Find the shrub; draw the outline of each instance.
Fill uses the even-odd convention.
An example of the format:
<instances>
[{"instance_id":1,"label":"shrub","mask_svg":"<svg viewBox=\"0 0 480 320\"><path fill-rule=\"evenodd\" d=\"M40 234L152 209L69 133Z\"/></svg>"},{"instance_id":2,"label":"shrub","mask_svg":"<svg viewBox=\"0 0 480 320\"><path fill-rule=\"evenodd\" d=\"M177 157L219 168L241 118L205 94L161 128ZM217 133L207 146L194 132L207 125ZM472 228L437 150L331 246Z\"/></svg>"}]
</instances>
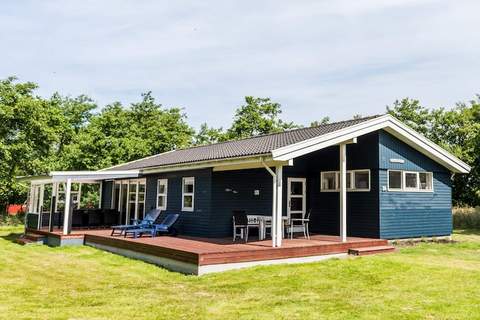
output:
<instances>
[{"instance_id":1,"label":"shrub","mask_svg":"<svg viewBox=\"0 0 480 320\"><path fill-rule=\"evenodd\" d=\"M0 226L8 226L23 225L25 220L25 215L24 213L20 213L16 215L8 215L3 213L1 214L0 215Z\"/></svg>"},{"instance_id":2,"label":"shrub","mask_svg":"<svg viewBox=\"0 0 480 320\"><path fill-rule=\"evenodd\" d=\"M480 207L474 208L453 208L453 224L454 228L463 229L480 229Z\"/></svg>"}]
</instances>

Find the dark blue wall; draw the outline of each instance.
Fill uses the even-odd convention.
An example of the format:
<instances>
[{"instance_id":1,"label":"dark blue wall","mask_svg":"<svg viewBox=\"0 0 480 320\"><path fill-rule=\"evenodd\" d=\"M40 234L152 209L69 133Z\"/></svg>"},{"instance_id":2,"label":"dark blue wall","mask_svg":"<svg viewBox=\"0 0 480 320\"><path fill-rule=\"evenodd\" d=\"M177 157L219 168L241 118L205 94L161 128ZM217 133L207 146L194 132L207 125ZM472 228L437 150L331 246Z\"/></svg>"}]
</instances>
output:
<instances>
[{"instance_id":1,"label":"dark blue wall","mask_svg":"<svg viewBox=\"0 0 480 320\"><path fill-rule=\"evenodd\" d=\"M272 176L263 168L257 169L217 172L212 173L212 224L211 231L213 236L232 236L232 210L242 209L250 213L272 215ZM283 196L283 214L287 215L287 182L289 177L307 178L307 209L312 209L310 229L314 232L325 234L339 234L339 192L320 192L320 171L339 170L339 147L332 147L295 159L293 166L284 167ZM359 138L357 144L347 146L347 169L371 169L371 192L347 192L347 231L350 236L378 237L379 224L378 207L378 135L374 133ZM253 195L256 189L260 190L260 196ZM238 193L227 192L224 189L232 189Z\"/></svg>"},{"instance_id":2,"label":"dark blue wall","mask_svg":"<svg viewBox=\"0 0 480 320\"><path fill-rule=\"evenodd\" d=\"M391 135L382 130L379 135L379 153L380 173L379 177L380 185L380 237L385 239L449 235L452 231L451 198L451 182L448 170ZM387 169L395 169L434 172L433 192L389 192L387 187ZM391 163L390 158L403 159L406 163Z\"/></svg>"},{"instance_id":3,"label":"dark blue wall","mask_svg":"<svg viewBox=\"0 0 480 320\"><path fill-rule=\"evenodd\" d=\"M339 146L334 146L294 159L294 167L285 167L284 198L284 213L287 209L287 177L307 177L307 210L312 208L310 228L312 232L327 234L338 235L340 226L339 192L320 192L320 175L322 171L339 171ZM376 132L358 138L358 143L347 145L347 170L360 169L371 169L371 190L367 192L347 192L347 232L348 236L378 237L379 222L378 209L378 135Z\"/></svg>"},{"instance_id":4,"label":"dark blue wall","mask_svg":"<svg viewBox=\"0 0 480 320\"><path fill-rule=\"evenodd\" d=\"M215 172L212 175L212 198L211 235L218 237L226 237L232 235L232 210L245 210L250 214L272 215L272 203L273 181L272 177L264 168L256 169ZM259 196L254 195L254 190L259 190ZM233 191L225 191L230 188Z\"/></svg>"},{"instance_id":5,"label":"dark blue wall","mask_svg":"<svg viewBox=\"0 0 480 320\"><path fill-rule=\"evenodd\" d=\"M204 169L200 170L183 171L150 175L146 176L146 211L156 207L157 179L168 179L167 212L172 212L179 213L180 217L176 226L180 233L195 236L209 236L211 227L210 221L211 207L212 173L211 169ZM194 212L181 212L182 194L182 177L195 177L194 208Z\"/></svg>"}]
</instances>

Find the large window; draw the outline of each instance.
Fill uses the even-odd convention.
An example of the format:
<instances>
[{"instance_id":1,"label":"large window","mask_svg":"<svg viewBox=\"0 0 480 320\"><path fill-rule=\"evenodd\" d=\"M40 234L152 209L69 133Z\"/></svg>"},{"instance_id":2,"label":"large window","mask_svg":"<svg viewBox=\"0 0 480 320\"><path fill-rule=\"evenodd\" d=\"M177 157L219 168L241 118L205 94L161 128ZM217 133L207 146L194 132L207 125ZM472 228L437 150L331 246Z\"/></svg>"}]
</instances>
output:
<instances>
[{"instance_id":1,"label":"large window","mask_svg":"<svg viewBox=\"0 0 480 320\"><path fill-rule=\"evenodd\" d=\"M370 191L370 170L366 169L360 170L351 170L347 171L346 176L346 186L348 191ZM340 189L340 171L330 171L328 172L321 172L321 192L338 192Z\"/></svg>"},{"instance_id":2,"label":"large window","mask_svg":"<svg viewBox=\"0 0 480 320\"><path fill-rule=\"evenodd\" d=\"M184 177L182 181L182 211L194 211L194 177Z\"/></svg>"},{"instance_id":3,"label":"large window","mask_svg":"<svg viewBox=\"0 0 480 320\"><path fill-rule=\"evenodd\" d=\"M388 191L411 191L416 192L427 191L425 192L433 191L433 173L429 172L403 171L399 170L388 170Z\"/></svg>"},{"instance_id":4,"label":"large window","mask_svg":"<svg viewBox=\"0 0 480 320\"><path fill-rule=\"evenodd\" d=\"M168 184L168 180L166 179L159 179L157 182L157 209L166 210L167 206L167 202Z\"/></svg>"}]
</instances>

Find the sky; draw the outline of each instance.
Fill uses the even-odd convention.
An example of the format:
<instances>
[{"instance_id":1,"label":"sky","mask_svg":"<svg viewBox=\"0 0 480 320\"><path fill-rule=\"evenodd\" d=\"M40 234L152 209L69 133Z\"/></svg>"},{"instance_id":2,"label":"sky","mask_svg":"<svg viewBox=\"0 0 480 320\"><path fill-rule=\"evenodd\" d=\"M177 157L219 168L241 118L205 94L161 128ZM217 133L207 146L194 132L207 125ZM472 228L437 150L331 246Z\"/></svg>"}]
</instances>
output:
<instances>
[{"instance_id":1,"label":"sky","mask_svg":"<svg viewBox=\"0 0 480 320\"><path fill-rule=\"evenodd\" d=\"M418 99L426 107L452 107L456 102L472 100L480 90L480 33L478 29L479 1L404 0L260 1L179 1L113 0L91 1L31 1L3 0L0 9L0 79L15 75L22 81L33 81L40 86L37 94L47 97L57 91L64 95L90 95L100 107L116 101L127 104L141 100L141 92L151 91L156 99L166 107L183 107L191 125L197 128L205 122L214 127L229 127L236 108L243 104L245 95L268 97L282 105L282 119L304 125L327 116L334 120L346 120L357 114L368 115L381 113L397 99L408 97Z\"/></svg>"}]
</instances>

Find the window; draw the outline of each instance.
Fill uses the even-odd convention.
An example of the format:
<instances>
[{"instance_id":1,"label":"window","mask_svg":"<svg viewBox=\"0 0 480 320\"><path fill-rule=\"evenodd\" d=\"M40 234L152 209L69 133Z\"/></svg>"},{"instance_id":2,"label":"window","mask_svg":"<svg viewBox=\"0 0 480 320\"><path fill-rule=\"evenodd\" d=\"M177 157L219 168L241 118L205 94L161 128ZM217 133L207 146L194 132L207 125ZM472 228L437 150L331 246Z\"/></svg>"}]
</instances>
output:
<instances>
[{"instance_id":1,"label":"window","mask_svg":"<svg viewBox=\"0 0 480 320\"><path fill-rule=\"evenodd\" d=\"M433 189L433 177L432 173L428 172L420 172L419 175L419 181L420 185L419 186L420 190L429 190L429 191Z\"/></svg>"},{"instance_id":2,"label":"window","mask_svg":"<svg viewBox=\"0 0 480 320\"><path fill-rule=\"evenodd\" d=\"M418 189L418 173L416 172L404 172L405 189L408 190L414 190Z\"/></svg>"},{"instance_id":3,"label":"window","mask_svg":"<svg viewBox=\"0 0 480 320\"><path fill-rule=\"evenodd\" d=\"M388 191L406 191L410 192L433 191L433 173L431 172L402 171L401 171L402 170L388 170Z\"/></svg>"},{"instance_id":4,"label":"window","mask_svg":"<svg viewBox=\"0 0 480 320\"><path fill-rule=\"evenodd\" d=\"M369 191L370 187L370 171L368 170L356 170L358 171L353 171L354 177L354 190L362 190ZM347 183L347 188L348 186L348 181Z\"/></svg>"},{"instance_id":5,"label":"window","mask_svg":"<svg viewBox=\"0 0 480 320\"><path fill-rule=\"evenodd\" d=\"M336 191L337 189L337 177L336 172L322 172L321 175L321 190L324 191Z\"/></svg>"},{"instance_id":6,"label":"window","mask_svg":"<svg viewBox=\"0 0 480 320\"><path fill-rule=\"evenodd\" d=\"M389 190L401 190L402 188L402 171L394 171L392 170L388 172L388 186Z\"/></svg>"},{"instance_id":7,"label":"window","mask_svg":"<svg viewBox=\"0 0 480 320\"><path fill-rule=\"evenodd\" d=\"M167 206L167 200L168 184L168 180L166 179L159 179L157 183L157 209L166 210Z\"/></svg>"},{"instance_id":8,"label":"window","mask_svg":"<svg viewBox=\"0 0 480 320\"><path fill-rule=\"evenodd\" d=\"M182 183L182 211L194 211L194 177L184 177Z\"/></svg>"},{"instance_id":9,"label":"window","mask_svg":"<svg viewBox=\"0 0 480 320\"><path fill-rule=\"evenodd\" d=\"M366 169L360 170L353 170L347 171L346 176L346 186L348 191L370 191L370 170ZM330 172L321 172L321 191L339 191L340 187L340 171L332 171Z\"/></svg>"}]
</instances>

